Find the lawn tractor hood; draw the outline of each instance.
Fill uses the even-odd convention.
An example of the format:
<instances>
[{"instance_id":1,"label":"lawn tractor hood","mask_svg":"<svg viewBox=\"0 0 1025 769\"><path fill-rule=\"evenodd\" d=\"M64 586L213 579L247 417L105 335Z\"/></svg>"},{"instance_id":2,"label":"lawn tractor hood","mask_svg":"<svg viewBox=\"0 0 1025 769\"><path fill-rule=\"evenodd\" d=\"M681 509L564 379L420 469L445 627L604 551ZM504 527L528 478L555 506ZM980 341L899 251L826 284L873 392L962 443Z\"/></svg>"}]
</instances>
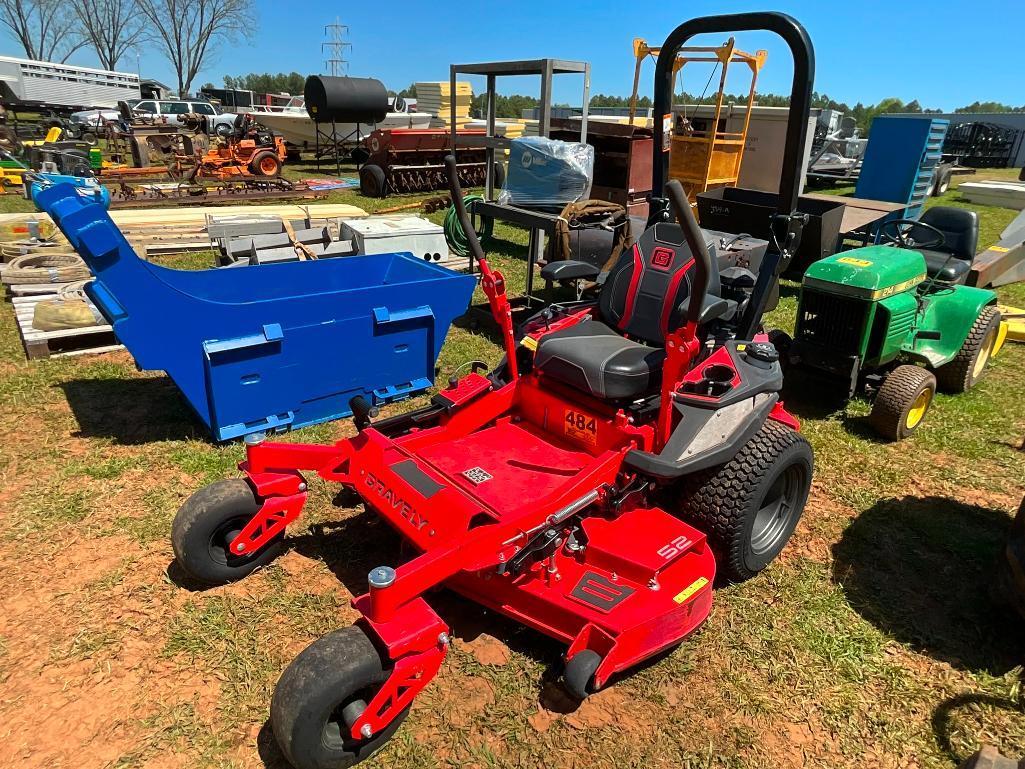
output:
<instances>
[{"instance_id":1,"label":"lawn tractor hood","mask_svg":"<svg viewBox=\"0 0 1025 769\"><path fill-rule=\"evenodd\" d=\"M923 256L916 251L880 246L869 246L833 255L809 266L803 279L803 286L807 289L870 301L878 301L909 290L926 280L926 264Z\"/></svg>"}]
</instances>

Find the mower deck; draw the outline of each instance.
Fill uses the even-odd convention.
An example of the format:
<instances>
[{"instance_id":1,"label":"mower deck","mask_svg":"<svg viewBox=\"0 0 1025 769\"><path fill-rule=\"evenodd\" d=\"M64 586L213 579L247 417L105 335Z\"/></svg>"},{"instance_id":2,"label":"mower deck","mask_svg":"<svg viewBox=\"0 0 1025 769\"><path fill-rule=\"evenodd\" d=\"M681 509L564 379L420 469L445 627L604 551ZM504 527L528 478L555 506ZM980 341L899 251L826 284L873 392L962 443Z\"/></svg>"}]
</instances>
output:
<instances>
[{"instance_id":1,"label":"mower deck","mask_svg":"<svg viewBox=\"0 0 1025 769\"><path fill-rule=\"evenodd\" d=\"M274 472L271 467L306 467L354 488L368 507L382 516L422 553L394 570L394 577L355 602L390 648L389 633L396 632L396 645L404 644L410 631L431 647L442 623L418 596L441 582L470 598L570 645L567 657L587 648L602 658L593 680L598 687L612 675L680 642L708 617L716 563L703 534L661 508L632 502L619 477L627 451L651 447L652 425L635 427L622 411L606 406L603 413L590 411L545 385L535 373L496 390L486 378L472 375L441 395L460 407L432 424L410 429L406 421L389 437L389 426L365 428L356 438L318 447L268 443L250 447L247 471L259 496L295 489L282 505L266 505L234 542L254 552L271 527L279 531L293 516L273 518L284 507L298 511L305 496L301 475Z\"/></svg>"}]
</instances>

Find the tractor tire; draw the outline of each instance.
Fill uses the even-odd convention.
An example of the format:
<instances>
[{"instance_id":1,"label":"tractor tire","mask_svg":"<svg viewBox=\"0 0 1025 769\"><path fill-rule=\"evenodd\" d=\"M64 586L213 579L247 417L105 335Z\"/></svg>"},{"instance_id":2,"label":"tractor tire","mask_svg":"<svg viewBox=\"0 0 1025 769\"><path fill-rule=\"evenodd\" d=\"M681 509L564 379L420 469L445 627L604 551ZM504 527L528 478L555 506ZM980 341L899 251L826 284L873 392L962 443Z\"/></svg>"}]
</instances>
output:
<instances>
[{"instance_id":1,"label":"tractor tire","mask_svg":"<svg viewBox=\"0 0 1025 769\"><path fill-rule=\"evenodd\" d=\"M344 769L368 758L388 740L408 714L408 707L381 731L365 740L354 740L346 733L388 676L379 653L364 631L357 626L350 626L324 636L306 648L283 672L274 690L270 710L270 720L277 742L288 761L297 769Z\"/></svg>"},{"instance_id":2,"label":"tractor tire","mask_svg":"<svg viewBox=\"0 0 1025 769\"><path fill-rule=\"evenodd\" d=\"M267 178L273 178L280 175L282 168L282 162L276 154L269 152L258 152L251 160L249 164L249 169L255 176Z\"/></svg>"},{"instance_id":3,"label":"tractor tire","mask_svg":"<svg viewBox=\"0 0 1025 769\"><path fill-rule=\"evenodd\" d=\"M952 177L952 168L939 168L936 172L936 178L932 193L932 197L940 197L949 191Z\"/></svg>"},{"instance_id":4,"label":"tractor tire","mask_svg":"<svg viewBox=\"0 0 1025 769\"><path fill-rule=\"evenodd\" d=\"M493 180L495 190L500 190L505 188L506 172L505 166L496 160L493 166Z\"/></svg>"},{"instance_id":5,"label":"tractor tire","mask_svg":"<svg viewBox=\"0 0 1025 769\"><path fill-rule=\"evenodd\" d=\"M781 367L785 372L789 365L790 361L790 354L793 344L793 338L786 332L779 329L772 329L767 331L768 340L777 350Z\"/></svg>"},{"instance_id":6,"label":"tractor tire","mask_svg":"<svg viewBox=\"0 0 1025 769\"><path fill-rule=\"evenodd\" d=\"M719 576L730 582L740 582L752 578L769 565L783 549L798 524L809 495L814 464L812 447L803 436L782 424L769 420L726 464L685 477L679 485L678 507L684 519L706 534L716 559Z\"/></svg>"},{"instance_id":7,"label":"tractor tire","mask_svg":"<svg viewBox=\"0 0 1025 769\"><path fill-rule=\"evenodd\" d=\"M388 191L387 186L387 180L385 172L380 166L371 164L362 166L359 173L360 179L360 190L362 195L373 198L383 198L387 197Z\"/></svg>"},{"instance_id":8,"label":"tractor tire","mask_svg":"<svg viewBox=\"0 0 1025 769\"><path fill-rule=\"evenodd\" d=\"M230 549L231 542L259 510L261 506L248 483L242 479L230 479L215 482L196 492L180 508L172 524L172 545L177 564L191 578L199 583L212 586L226 584L241 579L274 560L283 550L283 533L255 553L245 556L234 556Z\"/></svg>"},{"instance_id":9,"label":"tractor tire","mask_svg":"<svg viewBox=\"0 0 1025 769\"><path fill-rule=\"evenodd\" d=\"M869 423L880 436L893 441L901 440L911 436L919 427L931 406L936 390L936 377L926 369L915 365L904 364L897 367L886 376L876 395L869 418Z\"/></svg>"},{"instance_id":10,"label":"tractor tire","mask_svg":"<svg viewBox=\"0 0 1025 769\"><path fill-rule=\"evenodd\" d=\"M985 307L973 325L963 345L952 360L935 370L937 382L942 391L948 393L962 393L972 388L982 376L988 363L998 338L1001 319L1001 314L997 307Z\"/></svg>"}]
</instances>

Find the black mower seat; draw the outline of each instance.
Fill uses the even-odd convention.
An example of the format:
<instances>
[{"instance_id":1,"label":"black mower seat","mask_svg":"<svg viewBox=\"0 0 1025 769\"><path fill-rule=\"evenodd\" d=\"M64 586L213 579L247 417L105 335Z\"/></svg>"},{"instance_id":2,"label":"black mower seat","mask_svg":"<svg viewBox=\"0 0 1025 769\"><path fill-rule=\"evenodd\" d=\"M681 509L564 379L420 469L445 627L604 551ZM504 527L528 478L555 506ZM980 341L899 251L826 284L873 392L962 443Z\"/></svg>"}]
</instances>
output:
<instances>
[{"instance_id":1,"label":"black mower seat","mask_svg":"<svg viewBox=\"0 0 1025 769\"><path fill-rule=\"evenodd\" d=\"M916 249L925 258L927 273L930 278L935 278L941 281L962 284L971 270L971 262L945 252L921 249Z\"/></svg>"},{"instance_id":2,"label":"black mower seat","mask_svg":"<svg viewBox=\"0 0 1025 769\"><path fill-rule=\"evenodd\" d=\"M662 364L665 356L664 350L633 342L603 323L591 320L545 336L539 344L534 362L546 375L600 399L617 400L639 397L657 387L660 380Z\"/></svg>"},{"instance_id":3,"label":"black mower seat","mask_svg":"<svg viewBox=\"0 0 1025 769\"><path fill-rule=\"evenodd\" d=\"M656 390L660 381L666 334L684 321L690 294L693 258L678 225L660 222L643 233L633 248L623 252L609 273L599 296L596 319L541 337L533 365L543 374L599 399L618 400L635 398ZM703 309L711 316L723 312L728 304L719 298L722 289L714 261Z\"/></svg>"},{"instance_id":4,"label":"black mower seat","mask_svg":"<svg viewBox=\"0 0 1025 769\"><path fill-rule=\"evenodd\" d=\"M935 206L921 214L919 221L935 228L944 234L944 243L939 249L917 249L925 258L929 277L947 282L958 283L965 282L977 249L979 236L979 223L977 213L966 209L944 206Z\"/></svg>"}]
</instances>

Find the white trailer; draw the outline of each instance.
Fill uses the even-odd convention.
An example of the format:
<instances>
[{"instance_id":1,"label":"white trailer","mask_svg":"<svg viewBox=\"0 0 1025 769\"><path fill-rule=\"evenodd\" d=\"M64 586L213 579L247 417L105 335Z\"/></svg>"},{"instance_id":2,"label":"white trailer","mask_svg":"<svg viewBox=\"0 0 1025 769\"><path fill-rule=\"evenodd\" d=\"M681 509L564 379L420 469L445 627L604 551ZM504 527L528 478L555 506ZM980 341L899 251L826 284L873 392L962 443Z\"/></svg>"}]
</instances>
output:
<instances>
[{"instance_id":1,"label":"white trailer","mask_svg":"<svg viewBox=\"0 0 1025 769\"><path fill-rule=\"evenodd\" d=\"M139 75L70 65L0 56L0 102L4 107L13 109L30 107L64 111L71 111L98 108L116 109L118 101L141 98Z\"/></svg>"}]
</instances>

